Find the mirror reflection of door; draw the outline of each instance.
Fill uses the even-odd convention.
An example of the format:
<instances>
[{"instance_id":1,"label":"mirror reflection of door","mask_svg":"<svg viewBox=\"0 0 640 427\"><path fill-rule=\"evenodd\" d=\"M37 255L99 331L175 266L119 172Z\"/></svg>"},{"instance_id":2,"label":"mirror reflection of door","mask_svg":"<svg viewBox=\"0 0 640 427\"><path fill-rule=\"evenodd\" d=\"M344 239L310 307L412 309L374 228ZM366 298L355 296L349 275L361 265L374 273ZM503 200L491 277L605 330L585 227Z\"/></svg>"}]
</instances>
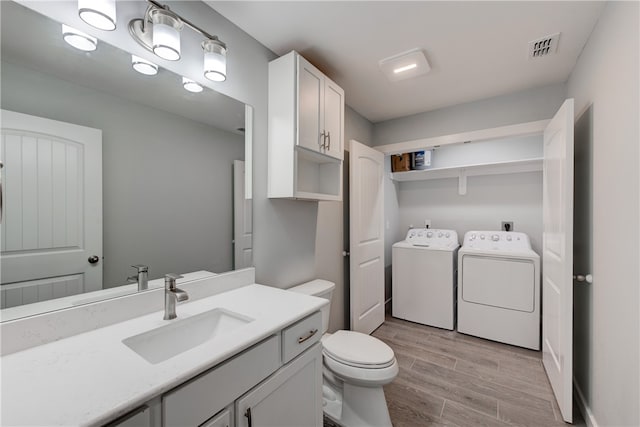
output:
<instances>
[{"instance_id":1,"label":"mirror reflection of door","mask_svg":"<svg viewBox=\"0 0 640 427\"><path fill-rule=\"evenodd\" d=\"M1 297L2 309L102 289L102 134L100 130L9 111L2 110L2 130L1 153L2 158L3 212L1 236Z\"/></svg>"},{"instance_id":2,"label":"mirror reflection of door","mask_svg":"<svg viewBox=\"0 0 640 427\"><path fill-rule=\"evenodd\" d=\"M233 183L234 213L234 268L239 269L252 266L252 200L247 194L245 162L240 160L233 161L234 179Z\"/></svg>"}]
</instances>

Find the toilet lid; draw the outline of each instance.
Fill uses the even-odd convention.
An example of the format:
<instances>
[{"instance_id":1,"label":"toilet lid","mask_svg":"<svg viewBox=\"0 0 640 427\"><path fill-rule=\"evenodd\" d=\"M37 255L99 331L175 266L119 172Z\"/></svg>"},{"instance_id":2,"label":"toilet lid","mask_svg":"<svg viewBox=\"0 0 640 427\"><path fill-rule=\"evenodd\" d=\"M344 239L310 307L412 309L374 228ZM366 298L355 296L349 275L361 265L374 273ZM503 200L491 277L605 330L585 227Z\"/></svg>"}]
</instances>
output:
<instances>
[{"instance_id":1,"label":"toilet lid","mask_svg":"<svg viewBox=\"0 0 640 427\"><path fill-rule=\"evenodd\" d=\"M389 366L395 361L393 350L386 344L377 338L358 332L340 330L330 336L322 341L325 355L326 355L337 361L351 366L367 368L381 368Z\"/></svg>"}]
</instances>

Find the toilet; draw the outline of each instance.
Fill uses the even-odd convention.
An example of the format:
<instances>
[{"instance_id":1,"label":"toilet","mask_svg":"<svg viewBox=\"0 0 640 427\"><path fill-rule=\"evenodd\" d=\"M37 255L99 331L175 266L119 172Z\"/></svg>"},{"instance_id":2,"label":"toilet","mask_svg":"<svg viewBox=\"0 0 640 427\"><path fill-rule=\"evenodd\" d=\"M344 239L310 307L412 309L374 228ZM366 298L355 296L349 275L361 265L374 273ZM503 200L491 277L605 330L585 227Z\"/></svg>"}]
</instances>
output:
<instances>
[{"instance_id":1,"label":"toilet","mask_svg":"<svg viewBox=\"0 0 640 427\"><path fill-rule=\"evenodd\" d=\"M321 341L323 346L323 412L333 421L344 427L358 427L373 426L388 427L392 426L382 386L391 382L397 376L399 369L393 350L379 339L359 332L341 330L331 334L327 333L329 323L330 303L322 309L323 336ZM325 280L314 280L288 289L291 291L323 298L330 300L335 284Z\"/></svg>"}]
</instances>

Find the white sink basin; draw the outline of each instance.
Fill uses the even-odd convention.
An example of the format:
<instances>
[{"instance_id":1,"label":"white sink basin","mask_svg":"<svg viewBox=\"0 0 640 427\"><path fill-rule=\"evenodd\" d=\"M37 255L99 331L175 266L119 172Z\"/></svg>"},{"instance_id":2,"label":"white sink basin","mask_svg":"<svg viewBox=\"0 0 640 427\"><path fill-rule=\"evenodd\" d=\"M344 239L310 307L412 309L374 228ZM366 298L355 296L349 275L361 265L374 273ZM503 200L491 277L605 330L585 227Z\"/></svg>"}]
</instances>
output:
<instances>
[{"instance_id":1,"label":"white sink basin","mask_svg":"<svg viewBox=\"0 0 640 427\"><path fill-rule=\"evenodd\" d=\"M206 312L186 318L173 320L168 324L125 339L122 342L150 363L157 364L177 355L221 336L227 335L242 326L252 322L252 318L220 308L217 308Z\"/></svg>"}]
</instances>

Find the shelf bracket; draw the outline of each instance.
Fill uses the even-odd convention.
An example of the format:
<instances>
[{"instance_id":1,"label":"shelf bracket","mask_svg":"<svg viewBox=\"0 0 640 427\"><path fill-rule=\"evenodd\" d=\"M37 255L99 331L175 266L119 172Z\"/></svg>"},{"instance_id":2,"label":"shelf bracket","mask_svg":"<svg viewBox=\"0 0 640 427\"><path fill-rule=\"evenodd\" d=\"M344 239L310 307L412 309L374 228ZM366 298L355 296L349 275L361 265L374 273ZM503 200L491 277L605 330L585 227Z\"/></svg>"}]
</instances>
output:
<instances>
[{"instance_id":1,"label":"shelf bracket","mask_svg":"<svg viewBox=\"0 0 640 427\"><path fill-rule=\"evenodd\" d=\"M464 169L460 169L458 179L458 194L461 195L466 195L467 189L467 177L466 170Z\"/></svg>"}]
</instances>

